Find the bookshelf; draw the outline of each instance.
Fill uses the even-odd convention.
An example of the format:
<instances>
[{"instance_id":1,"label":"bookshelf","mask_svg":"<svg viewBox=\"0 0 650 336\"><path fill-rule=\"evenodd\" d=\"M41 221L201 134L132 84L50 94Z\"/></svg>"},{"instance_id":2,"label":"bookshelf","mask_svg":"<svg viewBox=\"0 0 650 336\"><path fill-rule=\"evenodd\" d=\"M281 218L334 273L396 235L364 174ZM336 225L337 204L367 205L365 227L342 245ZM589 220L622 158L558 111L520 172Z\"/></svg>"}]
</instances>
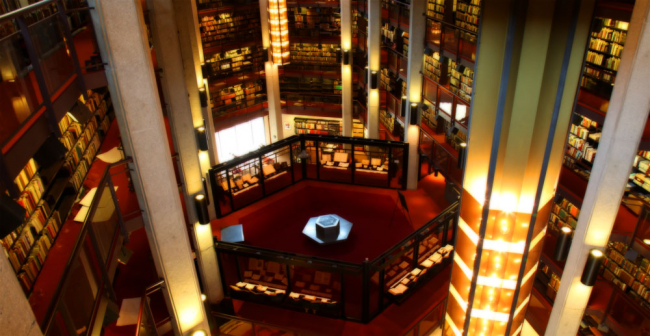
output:
<instances>
[{"instance_id":1,"label":"bookshelf","mask_svg":"<svg viewBox=\"0 0 650 336\"><path fill-rule=\"evenodd\" d=\"M556 196L553 206L552 211L549 217L549 227L553 230L557 232L563 227L567 226L574 230L576 227L578 218L580 213L580 209L575 205L565 198L561 196Z\"/></svg>"},{"instance_id":2,"label":"bookshelf","mask_svg":"<svg viewBox=\"0 0 650 336\"><path fill-rule=\"evenodd\" d=\"M256 80L245 80L240 83L226 86L220 89L215 89L211 90L211 99L213 103L213 110L215 110L219 113L223 114L231 109L240 109L254 105L257 103L257 98L262 98L265 94L265 87L264 82L261 78Z\"/></svg>"},{"instance_id":3,"label":"bookshelf","mask_svg":"<svg viewBox=\"0 0 650 336\"><path fill-rule=\"evenodd\" d=\"M570 132L568 137L566 153L563 162L568 168L583 171L583 174L589 175L595 157L602 132L602 126L595 122L579 114L574 112L573 120L571 124Z\"/></svg>"},{"instance_id":4,"label":"bookshelf","mask_svg":"<svg viewBox=\"0 0 650 336\"><path fill-rule=\"evenodd\" d=\"M364 136L364 126L362 122L358 119L353 119L352 130L352 137L356 137L363 138Z\"/></svg>"},{"instance_id":5,"label":"bookshelf","mask_svg":"<svg viewBox=\"0 0 650 336\"><path fill-rule=\"evenodd\" d=\"M206 49L217 47L227 44L245 41L257 41L261 40L260 19L259 9L253 6L249 8L234 9L228 12L224 12L212 15L199 15L199 26L203 47Z\"/></svg>"},{"instance_id":6,"label":"bookshelf","mask_svg":"<svg viewBox=\"0 0 650 336\"><path fill-rule=\"evenodd\" d=\"M334 120L315 119L307 118L295 118L294 121L295 130L295 134L308 134L331 135L340 135L342 131L342 126L340 121Z\"/></svg>"},{"instance_id":7,"label":"bookshelf","mask_svg":"<svg viewBox=\"0 0 650 336\"><path fill-rule=\"evenodd\" d=\"M623 51L629 23L625 21L620 21L598 17L594 19L586 57L582 80L580 88L606 100L610 98L620 62L620 57Z\"/></svg>"},{"instance_id":8,"label":"bookshelf","mask_svg":"<svg viewBox=\"0 0 650 336\"><path fill-rule=\"evenodd\" d=\"M315 94L324 94L339 95L341 94L342 86L340 78L336 79L317 77L303 77L283 76L280 81L280 88L282 92L306 93Z\"/></svg>"},{"instance_id":9,"label":"bookshelf","mask_svg":"<svg viewBox=\"0 0 650 336\"><path fill-rule=\"evenodd\" d=\"M292 64L311 65L336 65L336 50L340 46L337 44L299 43L290 43L290 52Z\"/></svg>"},{"instance_id":10,"label":"bookshelf","mask_svg":"<svg viewBox=\"0 0 650 336\"><path fill-rule=\"evenodd\" d=\"M609 241L605 255L606 257L603 261L603 277L627 293L646 309L650 309L650 260L638 255L634 260L627 259L629 247L626 243ZM638 253L632 253L633 256Z\"/></svg>"},{"instance_id":11,"label":"bookshelf","mask_svg":"<svg viewBox=\"0 0 650 336\"><path fill-rule=\"evenodd\" d=\"M460 27L470 31L474 33L478 33L479 20L480 12L480 0L459 0L456 5L455 20L455 24Z\"/></svg>"},{"instance_id":12,"label":"bookshelf","mask_svg":"<svg viewBox=\"0 0 650 336\"><path fill-rule=\"evenodd\" d=\"M447 71L443 72L443 68L440 61L440 54L437 52L433 52L432 56L424 55L423 71L424 75L437 82L440 82L442 78L446 77Z\"/></svg>"},{"instance_id":13,"label":"bookshelf","mask_svg":"<svg viewBox=\"0 0 650 336\"><path fill-rule=\"evenodd\" d=\"M394 115L390 113L386 110L384 109L380 109L380 123L392 134L394 133L395 129L395 119Z\"/></svg>"},{"instance_id":14,"label":"bookshelf","mask_svg":"<svg viewBox=\"0 0 650 336\"><path fill-rule=\"evenodd\" d=\"M265 52L261 46L254 46L252 47L245 47L226 51L226 52L213 54L210 58L205 60L205 62L210 68L210 75L208 79L220 79L252 72L259 72L264 70L263 59L263 53Z\"/></svg>"},{"instance_id":15,"label":"bookshelf","mask_svg":"<svg viewBox=\"0 0 650 336\"><path fill-rule=\"evenodd\" d=\"M469 103L471 102L471 98L474 74L474 71L468 67L462 65L458 65L455 61L449 60L448 68L449 78L449 87L452 92L460 98Z\"/></svg>"},{"instance_id":16,"label":"bookshelf","mask_svg":"<svg viewBox=\"0 0 650 336\"><path fill-rule=\"evenodd\" d=\"M290 29L290 35L298 37L333 37L340 36L340 27L341 23L340 8L324 7L288 7L288 12L289 26L294 29Z\"/></svg>"},{"instance_id":17,"label":"bookshelf","mask_svg":"<svg viewBox=\"0 0 650 336\"><path fill-rule=\"evenodd\" d=\"M633 165L633 169L630 175L630 180L635 184L642 188L646 193L650 193L650 180L648 168L650 164L650 152L646 151L640 151L635 158Z\"/></svg>"},{"instance_id":18,"label":"bookshelf","mask_svg":"<svg viewBox=\"0 0 650 336\"><path fill-rule=\"evenodd\" d=\"M29 295L51 248L54 243L63 222L72 208L76 195L80 190L89 166L92 161L110 124L108 113L111 105L108 95L90 91L86 102L81 95L77 104L83 104L92 114L88 121L82 125L68 112L58 123L63 135L58 139L68 151L62 160L55 162L46 167L42 167L32 158L13 181L21 192L17 202L26 209L25 221L14 231L0 240L0 244L9 260L26 294Z\"/></svg>"},{"instance_id":19,"label":"bookshelf","mask_svg":"<svg viewBox=\"0 0 650 336\"><path fill-rule=\"evenodd\" d=\"M443 0L429 0L427 4L427 16L433 18L437 20L443 21L444 19L445 7L445 1Z\"/></svg>"}]
</instances>

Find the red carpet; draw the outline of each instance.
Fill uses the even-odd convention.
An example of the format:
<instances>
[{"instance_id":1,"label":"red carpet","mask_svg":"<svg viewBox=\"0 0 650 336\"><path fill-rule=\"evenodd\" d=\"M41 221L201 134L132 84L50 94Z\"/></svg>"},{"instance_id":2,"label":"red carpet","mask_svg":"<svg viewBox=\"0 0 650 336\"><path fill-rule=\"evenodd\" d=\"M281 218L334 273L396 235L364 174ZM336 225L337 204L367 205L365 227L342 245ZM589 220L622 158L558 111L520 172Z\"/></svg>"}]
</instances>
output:
<instances>
[{"instance_id":1,"label":"red carpet","mask_svg":"<svg viewBox=\"0 0 650 336\"><path fill-rule=\"evenodd\" d=\"M363 192L328 188L325 183L321 186L310 186L289 194L282 198L240 219L244 227L244 233L247 244L259 247L344 261L359 263L366 259L372 260L412 232L413 228L391 197L386 195L376 195ZM301 233L309 218L324 214L336 214L353 223L353 228L347 241L325 246L321 246Z\"/></svg>"}]
</instances>

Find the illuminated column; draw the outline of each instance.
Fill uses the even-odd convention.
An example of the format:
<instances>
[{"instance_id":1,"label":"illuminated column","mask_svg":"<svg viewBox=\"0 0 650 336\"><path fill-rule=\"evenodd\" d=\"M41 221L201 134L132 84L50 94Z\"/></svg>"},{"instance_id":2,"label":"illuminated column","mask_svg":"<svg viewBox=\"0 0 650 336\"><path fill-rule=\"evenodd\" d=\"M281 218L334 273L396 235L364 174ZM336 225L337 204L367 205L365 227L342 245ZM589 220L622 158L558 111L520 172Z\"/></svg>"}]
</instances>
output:
<instances>
[{"instance_id":1,"label":"illuminated column","mask_svg":"<svg viewBox=\"0 0 650 336\"><path fill-rule=\"evenodd\" d=\"M411 0L409 31L407 86L408 105L404 120L405 126L404 141L409 143L409 155L407 185L407 189L413 190L417 189L419 164L419 156L418 151L419 147L420 117L419 111L422 94L422 68L424 53L425 30L426 24L426 17L421 14L426 12L427 0Z\"/></svg>"},{"instance_id":2,"label":"illuminated column","mask_svg":"<svg viewBox=\"0 0 650 336\"><path fill-rule=\"evenodd\" d=\"M481 38L470 124L470 129L460 214L445 326L445 335L520 335L536 271L556 183L559 174L566 133L580 74L580 66L588 36L588 24L578 22L580 0L559 2L539 0L522 1L504 0L484 3L481 20Z\"/></svg>"},{"instance_id":3,"label":"illuminated column","mask_svg":"<svg viewBox=\"0 0 650 336\"><path fill-rule=\"evenodd\" d=\"M381 27L382 23L381 16L381 0L368 0L368 59L368 99L367 104L368 108L367 115L367 137L373 139L379 139L379 111L380 107L379 80L381 69ZM373 81L375 84L375 88L373 88Z\"/></svg>"},{"instance_id":4,"label":"illuminated column","mask_svg":"<svg viewBox=\"0 0 650 336\"><path fill-rule=\"evenodd\" d=\"M203 78L202 64L204 64L204 60L197 18L196 2L191 0L173 0L181 53L183 61L185 81L190 104L193 123L195 129L204 127L208 147L207 151L199 151L199 158L202 175L206 180L206 185L210 185L208 172L210 168L218 163L218 156L215 138L214 120L212 113L209 90L207 80ZM208 98L206 106L201 106L201 88L205 88L205 94ZM216 211L213 207L209 207L209 212L211 219L216 219ZM211 187L204 191L213 199Z\"/></svg>"},{"instance_id":5,"label":"illuminated column","mask_svg":"<svg viewBox=\"0 0 650 336\"><path fill-rule=\"evenodd\" d=\"M179 41L174 33L178 31L175 18L176 12L171 0L149 0L147 4L149 11L150 25L154 41L154 48L159 65L163 70L161 83L165 98L169 105L167 109L175 147L179 154L179 169L183 183L183 193L185 204L190 205L194 203L194 197L199 194L205 194L201 164L199 158L198 138L202 136L207 144L207 134L199 111L192 111L185 83L185 74ZM211 303L219 303L223 298L223 290L210 225L202 225L198 223L196 209L192 206L187 206L186 211L190 224L194 226L195 252L197 257L206 295ZM199 118L195 118L192 112L198 112ZM209 164L206 150L204 160ZM192 88L196 87L193 81Z\"/></svg>"},{"instance_id":6,"label":"illuminated column","mask_svg":"<svg viewBox=\"0 0 650 336\"><path fill-rule=\"evenodd\" d=\"M352 78L352 0L341 0L341 43L342 59L343 61L341 65L342 87L342 136L352 136L353 103L352 98L353 87Z\"/></svg>"},{"instance_id":7,"label":"illuminated column","mask_svg":"<svg viewBox=\"0 0 650 336\"><path fill-rule=\"evenodd\" d=\"M283 139L281 100L278 67L289 62L289 52L288 25L285 0L259 0L263 47L269 51L269 61L265 62L265 68L268 108L271 137L271 142L275 142Z\"/></svg>"},{"instance_id":8,"label":"illuminated column","mask_svg":"<svg viewBox=\"0 0 650 336\"><path fill-rule=\"evenodd\" d=\"M101 55L107 63L105 70L125 153L133 158L131 175L142 213L155 266L159 276L165 280L164 293L171 316L175 334L189 335L198 330L209 331L208 321L204 309L181 204L166 133L140 1L90 0L89 5L95 9L91 13ZM182 73L175 72L174 78L183 83Z\"/></svg>"},{"instance_id":9,"label":"illuminated column","mask_svg":"<svg viewBox=\"0 0 650 336\"><path fill-rule=\"evenodd\" d=\"M209 90L206 83L208 79L203 77L203 73L202 66L205 62L197 18L197 12L196 1L188 0L173 0L174 9L176 12L175 16L178 29L178 33L185 72L185 80L190 102L195 129L202 126L206 128L206 135L208 138L208 150L200 156L202 170L207 176L207 171L213 166L219 163L217 149L215 140L214 121L212 114L210 96ZM200 88L206 87L206 93L209 101L205 107L201 106Z\"/></svg>"},{"instance_id":10,"label":"illuminated column","mask_svg":"<svg viewBox=\"0 0 650 336\"><path fill-rule=\"evenodd\" d=\"M650 108L650 99L647 93L647 80L650 76L650 69L647 65L647 58L650 53L650 27L646 23L650 14L650 6L647 0L638 0L635 4L619 69L603 129L602 136L589 181L566 264L573 267L565 267L545 335L569 335L577 332L588 301L590 296L592 287L585 286L580 280L589 251L595 248L604 252L617 215L628 178L629 168L633 163L645 125L647 119Z\"/></svg>"}]
</instances>

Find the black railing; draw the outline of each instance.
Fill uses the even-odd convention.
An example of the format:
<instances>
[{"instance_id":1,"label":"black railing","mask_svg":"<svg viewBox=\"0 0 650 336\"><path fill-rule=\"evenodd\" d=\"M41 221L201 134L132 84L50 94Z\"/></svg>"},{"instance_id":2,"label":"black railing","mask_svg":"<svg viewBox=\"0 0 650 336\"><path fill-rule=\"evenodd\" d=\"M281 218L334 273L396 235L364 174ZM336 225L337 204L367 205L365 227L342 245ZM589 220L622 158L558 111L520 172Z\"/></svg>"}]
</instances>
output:
<instances>
[{"instance_id":1,"label":"black railing","mask_svg":"<svg viewBox=\"0 0 650 336\"><path fill-rule=\"evenodd\" d=\"M372 261L366 259L363 263L346 262L262 248L236 243L215 241L222 281L225 291L229 297L317 315L365 323L369 322L392 303L401 303L448 266L452 255L449 245L454 239L458 206L457 202ZM403 283L409 283L401 291L394 287Z\"/></svg>"},{"instance_id":2,"label":"black railing","mask_svg":"<svg viewBox=\"0 0 650 336\"><path fill-rule=\"evenodd\" d=\"M128 234L125 227L123 215L131 215L122 213L115 194L111 176L122 174L129 174L128 168L118 172L112 171L114 167L125 166L133 160L129 158L107 166L98 186L96 194L88 210L88 214L81 228L49 305L41 325L41 329L44 335L52 334L56 331L68 331L66 333L75 334L77 330L85 329L92 331L95 326L101 301L106 297L114 301L116 297L112 287L112 277L108 271L117 259L116 251L121 238L128 243ZM91 311L72 310L81 306L92 307ZM89 266L81 266L85 262L90 262Z\"/></svg>"},{"instance_id":3,"label":"black railing","mask_svg":"<svg viewBox=\"0 0 650 336\"><path fill-rule=\"evenodd\" d=\"M300 134L277 142L245 155L213 167L209 172L211 186L215 200L214 204L218 219L247 206L287 187L305 180L314 180L385 188L406 189L408 153L408 144L403 142L376 140L336 136L309 134ZM306 122L295 130L301 132L327 133L340 134L340 124L319 124Z\"/></svg>"}]
</instances>

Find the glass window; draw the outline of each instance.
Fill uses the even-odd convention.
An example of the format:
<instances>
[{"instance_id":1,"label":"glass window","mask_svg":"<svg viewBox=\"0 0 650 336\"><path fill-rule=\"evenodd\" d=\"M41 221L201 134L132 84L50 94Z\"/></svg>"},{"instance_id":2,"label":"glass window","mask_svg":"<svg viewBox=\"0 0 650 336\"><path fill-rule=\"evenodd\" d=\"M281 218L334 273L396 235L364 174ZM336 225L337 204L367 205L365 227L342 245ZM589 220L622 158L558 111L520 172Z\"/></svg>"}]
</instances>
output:
<instances>
[{"instance_id":1,"label":"glass window","mask_svg":"<svg viewBox=\"0 0 650 336\"><path fill-rule=\"evenodd\" d=\"M234 158L234 157L243 155L266 145L266 130L264 126L264 119L261 117L248 122L243 123L216 133L216 138L219 161L224 162Z\"/></svg>"}]
</instances>

